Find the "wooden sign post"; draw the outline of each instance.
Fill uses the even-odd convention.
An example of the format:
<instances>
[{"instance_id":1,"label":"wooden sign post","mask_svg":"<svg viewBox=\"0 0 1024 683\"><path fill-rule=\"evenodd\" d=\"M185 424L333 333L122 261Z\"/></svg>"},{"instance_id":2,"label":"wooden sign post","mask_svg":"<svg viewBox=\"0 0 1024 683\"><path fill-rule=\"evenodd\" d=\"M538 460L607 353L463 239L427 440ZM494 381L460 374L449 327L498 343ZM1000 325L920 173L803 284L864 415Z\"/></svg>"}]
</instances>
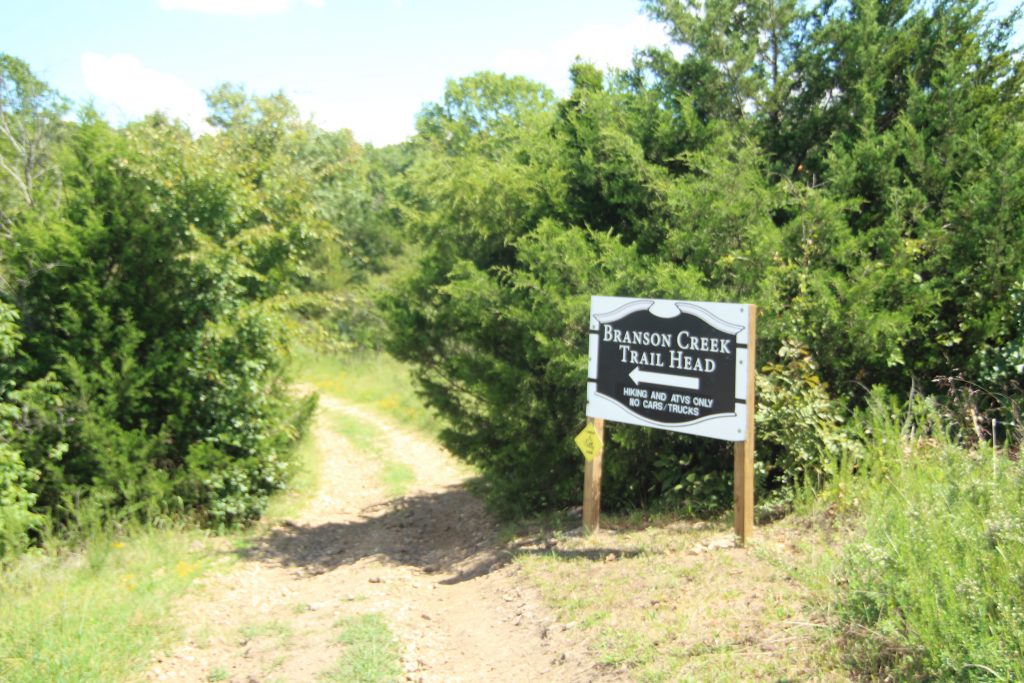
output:
<instances>
[{"instance_id":1,"label":"wooden sign post","mask_svg":"<svg viewBox=\"0 0 1024 683\"><path fill-rule=\"evenodd\" d=\"M582 516L584 529L588 533L593 533L599 529L601 485L603 457L604 420L599 418L588 418L588 427L592 426L598 437L596 445L591 451L591 457L585 459L584 480L584 495Z\"/></svg>"},{"instance_id":2,"label":"wooden sign post","mask_svg":"<svg viewBox=\"0 0 1024 683\"><path fill-rule=\"evenodd\" d=\"M588 426L576 439L587 460L584 475L584 528L591 533L599 528L600 496L604 419L734 442L735 531L744 544L753 533L753 484L755 349L756 305L593 296L591 304L587 406Z\"/></svg>"},{"instance_id":3,"label":"wooden sign post","mask_svg":"<svg viewBox=\"0 0 1024 683\"><path fill-rule=\"evenodd\" d=\"M754 467L755 429L754 421L755 407L756 359L756 319L757 307L749 304L749 338L745 365L747 392L746 439L734 443L734 530L743 545L753 536L754 518Z\"/></svg>"}]
</instances>

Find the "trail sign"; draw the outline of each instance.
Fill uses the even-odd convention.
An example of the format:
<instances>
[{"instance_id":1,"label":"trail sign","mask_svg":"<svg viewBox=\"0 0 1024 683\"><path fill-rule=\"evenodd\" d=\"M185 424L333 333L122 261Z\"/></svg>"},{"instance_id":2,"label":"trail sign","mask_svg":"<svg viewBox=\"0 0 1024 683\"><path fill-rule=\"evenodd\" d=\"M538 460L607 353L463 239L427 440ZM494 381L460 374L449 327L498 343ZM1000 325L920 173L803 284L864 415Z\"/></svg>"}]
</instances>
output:
<instances>
[{"instance_id":1,"label":"trail sign","mask_svg":"<svg viewBox=\"0 0 1024 683\"><path fill-rule=\"evenodd\" d=\"M586 416L736 442L743 442L747 437L749 376L750 308L747 304L716 303L594 296L591 300L589 366Z\"/></svg>"}]
</instances>

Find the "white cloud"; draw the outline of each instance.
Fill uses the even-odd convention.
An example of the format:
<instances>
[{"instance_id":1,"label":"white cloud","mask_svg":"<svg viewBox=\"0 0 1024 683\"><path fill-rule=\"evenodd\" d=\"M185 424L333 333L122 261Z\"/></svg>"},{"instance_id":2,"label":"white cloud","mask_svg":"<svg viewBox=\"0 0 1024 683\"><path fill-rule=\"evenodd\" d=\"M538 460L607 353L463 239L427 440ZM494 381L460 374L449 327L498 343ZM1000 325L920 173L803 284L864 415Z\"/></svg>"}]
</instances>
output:
<instances>
[{"instance_id":1,"label":"white cloud","mask_svg":"<svg viewBox=\"0 0 1024 683\"><path fill-rule=\"evenodd\" d=\"M205 121L207 110L205 99L200 90L191 86L179 77L146 67L134 55L122 54L107 56L94 53L86 53L81 56L81 67L86 86L96 99L97 108L107 113L108 117L115 113L123 121L139 119L150 113L159 110L171 117L182 119L195 134L212 131Z\"/></svg>"},{"instance_id":2,"label":"white cloud","mask_svg":"<svg viewBox=\"0 0 1024 683\"><path fill-rule=\"evenodd\" d=\"M380 147L401 142L415 133L414 124L415 115L423 103L413 95L406 97L396 96L383 99L376 96L373 100L359 99L344 101L336 101L310 94L289 92L288 97L298 108L303 116L311 119L317 125L326 130L337 130L343 128L351 130L356 141Z\"/></svg>"},{"instance_id":3,"label":"white cloud","mask_svg":"<svg viewBox=\"0 0 1024 683\"><path fill-rule=\"evenodd\" d=\"M243 16L271 15L284 13L288 11L291 5L295 4L295 0L159 0L160 9L186 11L209 14ZM303 5L319 8L324 6L325 0L299 0Z\"/></svg>"},{"instance_id":4,"label":"white cloud","mask_svg":"<svg viewBox=\"0 0 1024 683\"><path fill-rule=\"evenodd\" d=\"M625 68L630 67L634 51L651 45L663 46L670 42L663 27L642 16L637 16L627 23L619 25L605 24L594 24L586 26L572 33L543 50L506 50L499 53L495 61L495 70L527 77L548 84L561 94L565 94L569 87L568 72L570 66L578 56L584 60L592 62L600 68Z\"/></svg>"}]
</instances>

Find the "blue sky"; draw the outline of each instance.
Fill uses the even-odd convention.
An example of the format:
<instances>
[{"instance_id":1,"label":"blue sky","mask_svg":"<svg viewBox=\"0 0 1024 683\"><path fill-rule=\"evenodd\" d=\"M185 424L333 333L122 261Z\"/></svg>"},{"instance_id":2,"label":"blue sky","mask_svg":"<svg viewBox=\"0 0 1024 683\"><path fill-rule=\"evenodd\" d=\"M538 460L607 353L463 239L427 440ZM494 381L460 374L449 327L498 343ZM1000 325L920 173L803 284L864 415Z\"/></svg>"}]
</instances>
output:
<instances>
[{"instance_id":1,"label":"blue sky","mask_svg":"<svg viewBox=\"0 0 1024 683\"><path fill-rule=\"evenodd\" d=\"M114 122L136 118L159 107L201 129L205 111L202 93L223 82L239 83L259 95L283 90L309 116L328 128L350 127L359 141L382 145L400 141L413 132L414 117L424 103L440 98L446 80L486 69L526 75L563 91L569 64L578 53L600 65L627 65L634 48L667 41L661 28L643 17L636 0L521 0L501 2L450 0L121 0L98 2L62 0L23 0L6 6L0 26L0 50L26 60L38 76L78 103L91 99Z\"/></svg>"},{"instance_id":2,"label":"blue sky","mask_svg":"<svg viewBox=\"0 0 1024 683\"><path fill-rule=\"evenodd\" d=\"M565 93L568 67L577 54L600 65L626 66L635 48L668 42L662 29L642 15L638 0L347 0L19 0L5 7L0 25L0 51L23 58L41 78L78 103L90 100L116 124L160 108L202 131L205 112L203 93L223 82L239 83L259 95L283 90L305 114L327 128L352 128L357 140L385 146L412 134L415 115L425 103L441 97L445 81L485 69L525 75ZM1009 7L1011 0L998 0L997 8Z\"/></svg>"}]
</instances>

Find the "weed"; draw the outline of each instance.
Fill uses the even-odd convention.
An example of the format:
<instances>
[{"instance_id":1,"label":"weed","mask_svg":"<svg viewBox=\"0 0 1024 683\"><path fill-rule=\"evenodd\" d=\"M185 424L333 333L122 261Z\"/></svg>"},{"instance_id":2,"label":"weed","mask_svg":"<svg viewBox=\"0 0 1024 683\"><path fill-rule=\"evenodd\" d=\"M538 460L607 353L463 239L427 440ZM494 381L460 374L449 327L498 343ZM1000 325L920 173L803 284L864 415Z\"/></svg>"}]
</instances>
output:
<instances>
[{"instance_id":1,"label":"weed","mask_svg":"<svg viewBox=\"0 0 1024 683\"><path fill-rule=\"evenodd\" d=\"M986 446L971 451L953 442L927 401L920 399L904 413L876 397L869 413L864 416L866 452L859 476L839 480L824 494L834 500L857 501L859 534L838 560L834 598L839 630L851 665L859 671L896 679L963 680L1024 680L1024 601L1021 596L1024 575L1024 478L1020 463L999 456Z\"/></svg>"},{"instance_id":2,"label":"weed","mask_svg":"<svg viewBox=\"0 0 1024 683\"><path fill-rule=\"evenodd\" d=\"M337 624L341 629L338 636L338 642L342 644L344 649L342 658L334 668L323 674L323 680L350 683L380 683L397 680L402 672L400 655L398 643L387 624L379 614L370 613L344 619Z\"/></svg>"},{"instance_id":3,"label":"weed","mask_svg":"<svg viewBox=\"0 0 1024 683\"><path fill-rule=\"evenodd\" d=\"M123 679L145 668L152 650L169 644L178 634L168 616L170 602L185 591L195 578L211 566L201 533L182 530L156 530L142 528L112 539L108 531L101 531L74 552L60 542L14 560L0 577L0 680L16 682L71 680L80 681L107 681ZM184 573L175 569L183 565L190 569Z\"/></svg>"},{"instance_id":4,"label":"weed","mask_svg":"<svg viewBox=\"0 0 1024 683\"><path fill-rule=\"evenodd\" d=\"M239 637L242 643L259 638L263 638L276 637L282 645L289 643L292 637L292 630L288 625L275 620L257 624L247 624L239 629Z\"/></svg>"}]
</instances>

